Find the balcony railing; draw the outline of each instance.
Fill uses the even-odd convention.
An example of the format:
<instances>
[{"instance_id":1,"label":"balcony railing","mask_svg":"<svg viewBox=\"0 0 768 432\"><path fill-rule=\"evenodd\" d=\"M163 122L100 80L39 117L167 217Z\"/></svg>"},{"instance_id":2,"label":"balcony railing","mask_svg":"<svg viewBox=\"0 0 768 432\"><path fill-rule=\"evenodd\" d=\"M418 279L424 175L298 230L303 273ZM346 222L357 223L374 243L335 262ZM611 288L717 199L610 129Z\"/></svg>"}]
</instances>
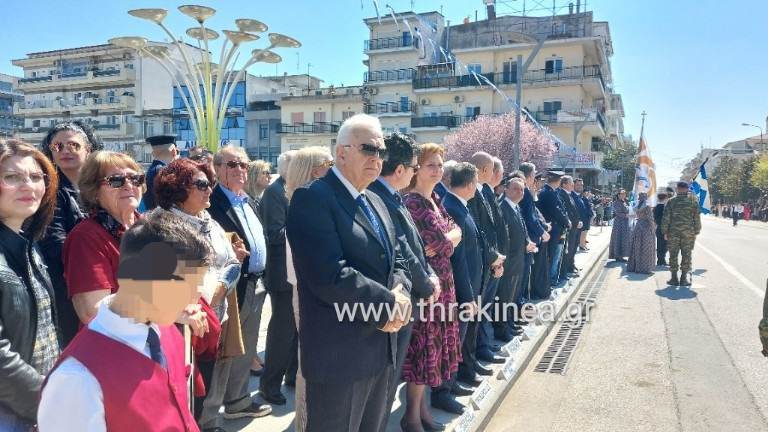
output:
<instances>
[{"instance_id":1,"label":"balcony railing","mask_svg":"<svg viewBox=\"0 0 768 432\"><path fill-rule=\"evenodd\" d=\"M415 69L399 69L397 70L388 70L365 72L364 75L364 82L378 82L395 81L412 80L415 75Z\"/></svg>"},{"instance_id":2,"label":"balcony railing","mask_svg":"<svg viewBox=\"0 0 768 432\"><path fill-rule=\"evenodd\" d=\"M545 123L564 123L587 122L598 122L605 131L606 125L605 118L601 111L597 110L583 111L557 110L559 111L536 111L532 113L534 117L538 122Z\"/></svg>"},{"instance_id":3,"label":"balcony railing","mask_svg":"<svg viewBox=\"0 0 768 432\"><path fill-rule=\"evenodd\" d=\"M454 128L460 126L465 122L474 120L477 116L441 115L443 116L436 116L414 117L411 120L411 127L414 128L439 127Z\"/></svg>"},{"instance_id":4,"label":"balcony railing","mask_svg":"<svg viewBox=\"0 0 768 432\"><path fill-rule=\"evenodd\" d=\"M402 113L412 113L416 111L416 103L412 101L406 102L391 102L371 104L364 104L364 112L367 114L379 114Z\"/></svg>"},{"instance_id":5,"label":"balcony railing","mask_svg":"<svg viewBox=\"0 0 768 432\"><path fill-rule=\"evenodd\" d=\"M517 74L513 71L478 74L477 78L474 74L454 76L413 78L413 89L420 89L454 87L467 87L488 85L488 80L495 85L517 84ZM523 84L529 84L593 78L599 79L603 88L605 88L605 84L599 65L591 65L587 66L577 66L564 68L558 71L544 69L528 71L523 78Z\"/></svg>"},{"instance_id":6,"label":"balcony railing","mask_svg":"<svg viewBox=\"0 0 768 432\"><path fill-rule=\"evenodd\" d=\"M94 124L93 127L96 130L111 130L118 129L120 128L120 124Z\"/></svg>"},{"instance_id":7,"label":"balcony railing","mask_svg":"<svg viewBox=\"0 0 768 432\"><path fill-rule=\"evenodd\" d=\"M21 78L17 81L20 83L30 83L46 81L50 81L52 80L52 76L50 74L49 76L33 77L25 78Z\"/></svg>"},{"instance_id":8,"label":"balcony railing","mask_svg":"<svg viewBox=\"0 0 768 432\"><path fill-rule=\"evenodd\" d=\"M119 75L121 70L117 69L107 69L105 70L98 70L93 73L94 77L105 76Z\"/></svg>"},{"instance_id":9,"label":"balcony railing","mask_svg":"<svg viewBox=\"0 0 768 432\"><path fill-rule=\"evenodd\" d=\"M30 127L20 128L19 131L21 133L47 133L50 128L51 127L44 127L40 126L42 127Z\"/></svg>"},{"instance_id":10,"label":"balcony railing","mask_svg":"<svg viewBox=\"0 0 768 432\"><path fill-rule=\"evenodd\" d=\"M316 122L314 123L299 123L291 124L281 123L278 133L285 134L314 134L333 133L337 133L341 124L337 122Z\"/></svg>"},{"instance_id":11,"label":"balcony railing","mask_svg":"<svg viewBox=\"0 0 768 432\"><path fill-rule=\"evenodd\" d=\"M385 38L372 39L364 41L364 51L367 52L376 50L397 48L413 46L413 39L409 32L401 36Z\"/></svg>"}]
</instances>

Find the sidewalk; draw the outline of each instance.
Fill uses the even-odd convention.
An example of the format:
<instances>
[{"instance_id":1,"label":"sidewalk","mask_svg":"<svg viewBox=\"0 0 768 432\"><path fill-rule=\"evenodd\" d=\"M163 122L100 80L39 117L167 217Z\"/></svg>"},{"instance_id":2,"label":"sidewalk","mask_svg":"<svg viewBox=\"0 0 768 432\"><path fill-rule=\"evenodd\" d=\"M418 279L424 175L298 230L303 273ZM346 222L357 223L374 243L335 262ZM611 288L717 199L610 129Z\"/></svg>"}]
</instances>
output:
<instances>
[{"instance_id":1,"label":"sidewalk","mask_svg":"<svg viewBox=\"0 0 768 432\"><path fill-rule=\"evenodd\" d=\"M757 220L742 220L744 219L738 221L737 228L741 226L745 226L755 228L768 229L768 223ZM702 215L702 217L711 219L723 223L727 223L728 225L732 225L732 219L711 215Z\"/></svg>"},{"instance_id":2,"label":"sidewalk","mask_svg":"<svg viewBox=\"0 0 768 432\"><path fill-rule=\"evenodd\" d=\"M506 347L511 354L510 359L506 364L490 365L497 373L487 378L483 384L475 390L475 395L457 398L469 408L460 417L438 410L432 410L435 420L449 425L448 431L466 432L482 430L503 398L507 393L555 324L556 320L551 322L543 322L537 321L537 325L529 325L525 334L509 343ZM589 231L590 251L576 254L576 266L582 269L582 276L571 281L569 286L555 290L555 296L552 301L557 317L564 312L566 306L581 286L581 281L588 279L590 273L607 247L610 239L610 227L594 227ZM273 406L273 415L262 418L225 421L225 428L229 431L253 432L262 431L292 431L294 393L292 388L283 386L282 390L288 401L285 406ZM400 431L399 420L403 415L404 387L401 383L386 432ZM267 328L271 314L270 303L267 299L263 311L259 341L259 353L263 359ZM251 394L256 394L259 384L258 378L252 377L250 384Z\"/></svg>"}]
</instances>

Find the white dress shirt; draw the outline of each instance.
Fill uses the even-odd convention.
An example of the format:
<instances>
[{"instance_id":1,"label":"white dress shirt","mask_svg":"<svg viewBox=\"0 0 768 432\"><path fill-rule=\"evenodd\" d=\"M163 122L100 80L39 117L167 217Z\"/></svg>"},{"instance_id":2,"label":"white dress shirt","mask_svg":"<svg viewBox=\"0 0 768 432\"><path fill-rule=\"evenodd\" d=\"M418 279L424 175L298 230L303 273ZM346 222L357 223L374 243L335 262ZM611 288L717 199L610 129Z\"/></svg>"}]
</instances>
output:
<instances>
[{"instance_id":1,"label":"white dress shirt","mask_svg":"<svg viewBox=\"0 0 768 432\"><path fill-rule=\"evenodd\" d=\"M349 192L353 199L356 200L358 196L362 194L364 195L364 191L362 192L357 190L342 173L338 170L336 166L330 168L334 173L340 180L345 187Z\"/></svg>"},{"instance_id":2,"label":"white dress shirt","mask_svg":"<svg viewBox=\"0 0 768 432\"><path fill-rule=\"evenodd\" d=\"M98 381L83 364L70 356L60 364L49 377L42 394L38 412L38 427L41 432L55 431L60 432L107 432L102 391ZM151 359L147 341L149 326L142 323L136 323L133 319L121 317L108 309L115 295L110 295L101 301L96 315L88 325L89 329L122 343ZM160 329L154 324L150 325L160 336Z\"/></svg>"}]
</instances>

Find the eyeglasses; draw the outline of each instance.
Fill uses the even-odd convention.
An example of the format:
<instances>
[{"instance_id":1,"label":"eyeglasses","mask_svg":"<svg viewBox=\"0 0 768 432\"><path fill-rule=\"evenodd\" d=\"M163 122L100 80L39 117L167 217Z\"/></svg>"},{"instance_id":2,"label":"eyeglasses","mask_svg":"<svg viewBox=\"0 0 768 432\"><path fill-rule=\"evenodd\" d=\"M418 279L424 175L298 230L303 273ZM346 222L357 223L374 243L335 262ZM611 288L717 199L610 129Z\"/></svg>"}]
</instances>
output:
<instances>
[{"instance_id":1,"label":"eyeglasses","mask_svg":"<svg viewBox=\"0 0 768 432\"><path fill-rule=\"evenodd\" d=\"M190 160L197 162L210 159L210 157L211 155L207 153L204 153L195 155L189 157Z\"/></svg>"},{"instance_id":2,"label":"eyeglasses","mask_svg":"<svg viewBox=\"0 0 768 432\"><path fill-rule=\"evenodd\" d=\"M115 175L108 176L103 179L103 183L115 189L123 187L126 183L126 181L130 181L132 185L138 187L144 184L145 180L145 175L140 174L123 175L117 174Z\"/></svg>"},{"instance_id":3,"label":"eyeglasses","mask_svg":"<svg viewBox=\"0 0 768 432\"><path fill-rule=\"evenodd\" d=\"M321 164L316 167L318 168L330 168L334 166L335 164L336 163L332 160L328 160L321 163Z\"/></svg>"},{"instance_id":4,"label":"eyeglasses","mask_svg":"<svg viewBox=\"0 0 768 432\"><path fill-rule=\"evenodd\" d=\"M84 146L78 142L74 141L69 141L65 143L57 142L49 144L49 149L53 152L60 152L65 145L70 152L76 152L80 151Z\"/></svg>"},{"instance_id":5,"label":"eyeglasses","mask_svg":"<svg viewBox=\"0 0 768 432\"><path fill-rule=\"evenodd\" d=\"M212 187L212 183L205 179L199 179L191 183L195 187L200 191L205 191L208 189Z\"/></svg>"},{"instance_id":6,"label":"eyeglasses","mask_svg":"<svg viewBox=\"0 0 768 432\"><path fill-rule=\"evenodd\" d=\"M233 169L238 167L244 170L248 168L249 164L246 162L240 162L233 160L234 161L230 161L226 162L226 166Z\"/></svg>"},{"instance_id":7,"label":"eyeglasses","mask_svg":"<svg viewBox=\"0 0 768 432\"><path fill-rule=\"evenodd\" d=\"M18 187L25 183L29 183L35 185L46 182L47 175L41 172L31 173L24 175L20 173L9 172L0 176L0 182L7 187Z\"/></svg>"},{"instance_id":8,"label":"eyeglasses","mask_svg":"<svg viewBox=\"0 0 768 432\"><path fill-rule=\"evenodd\" d=\"M408 164L403 164L404 168L413 168L414 173L416 172L421 168L419 164L412 165Z\"/></svg>"},{"instance_id":9,"label":"eyeglasses","mask_svg":"<svg viewBox=\"0 0 768 432\"><path fill-rule=\"evenodd\" d=\"M370 144L362 143L358 146L348 145L350 147L355 147L364 155L368 157L375 157L382 160L387 160L388 155L388 151L386 147L380 147Z\"/></svg>"}]
</instances>

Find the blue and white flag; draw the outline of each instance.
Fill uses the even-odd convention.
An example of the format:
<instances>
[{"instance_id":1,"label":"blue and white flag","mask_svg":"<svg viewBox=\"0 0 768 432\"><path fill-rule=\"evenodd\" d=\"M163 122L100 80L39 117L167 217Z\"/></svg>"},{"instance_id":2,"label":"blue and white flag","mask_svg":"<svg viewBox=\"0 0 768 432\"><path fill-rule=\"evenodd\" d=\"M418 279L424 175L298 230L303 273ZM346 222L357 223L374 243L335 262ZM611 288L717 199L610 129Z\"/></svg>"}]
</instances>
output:
<instances>
[{"instance_id":1,"label":"blue and white flag","mask_svg":"<svg viewBox=\"0 0 768 432\"><path fill-rule=\"evenodd\" d=\"M708 183L705 164L701 164L699 171L699 175L692 183L690 187L692 191L698 198L701 213L708 214L711 212L711 202L708 190Z\"/></svg>"}]
</instances>

